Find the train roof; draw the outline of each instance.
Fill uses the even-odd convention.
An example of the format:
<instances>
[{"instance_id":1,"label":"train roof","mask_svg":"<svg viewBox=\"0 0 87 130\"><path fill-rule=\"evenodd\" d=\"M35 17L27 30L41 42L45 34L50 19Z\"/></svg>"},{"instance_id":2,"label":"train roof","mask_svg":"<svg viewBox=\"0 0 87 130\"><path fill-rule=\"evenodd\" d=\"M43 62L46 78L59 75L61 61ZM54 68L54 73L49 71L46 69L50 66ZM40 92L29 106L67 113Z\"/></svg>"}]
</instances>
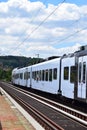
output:
<instances>
[{"instance_id":1,"label":"train roof","mask_svg":"<svg viewBox=\"0 0 87 130\"><path fill-rule=\"evenodd\" d=\"M48 59L43 62L32 65L33 66L42 65L54 62L58 62L61 58L62 57L58 57L53 59L48 60Z\"/></svg>"},{"instance_id":2,"label":"train roof","mask_svg":"<svg viewBox=\"0 0 87 130\"><path fill-rule=\"evenodd\" d=\"M42 62L28 66L20 68L16 68L12 70L15 71L20 69L24 69L32 66L42 65L47 64L52 62L56 62L57 61L58 63L58 60L63 59L69 57L70 57L70 58L74 56L77 57L83 56L87 55L87 45L79 47L79 50L73 53L67 54L62 55L64 56L53 56L49 57Z\"/></svg>"},{"instance_id":3,"label":"train roof","mask_svg":"<svg viewBox=\"0 0 87 130\"><path fill-rule=\"evenodd\" d=\"M16 70L16 72L20 70L26 69L32 67L40 66L41 65L48 64L54 62L58 63L58 60L59 62L61 58L59 57L49 60L46 60L43 62L31 65L32 66L28 66L21 68L16 68L12 71L15 72Z\"/></svg>"},{"instance_id":4,"label":"train roof","mask_svg":"<svg viewBox=\"0 0 87 130\"><path fill-rule=\"evenodd\" d=\"M77 56L78 57L87 55L87 45L85 46L81 46L78 51L75 52L75 56Z\"/></svg>"}]
</instances>

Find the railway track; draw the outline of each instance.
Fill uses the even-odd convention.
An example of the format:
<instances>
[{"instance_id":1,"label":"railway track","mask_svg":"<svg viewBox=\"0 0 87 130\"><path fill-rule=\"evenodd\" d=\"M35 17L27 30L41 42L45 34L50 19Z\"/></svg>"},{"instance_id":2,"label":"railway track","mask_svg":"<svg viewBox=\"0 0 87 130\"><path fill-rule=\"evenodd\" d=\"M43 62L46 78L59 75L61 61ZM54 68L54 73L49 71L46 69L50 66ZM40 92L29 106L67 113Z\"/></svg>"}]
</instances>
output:
<instances>
[{"instance_id":1,"label":"railway track","mask_svg":"<svg viewBox=\"0 0 87 130\"><path fill-rule=\"evenodd\" d=\"M17 89L21 90L21 91L34 97L37 99L39 99L40 102L44 101L42 102L46 104L47 103L51 105L49 105L50 107L54 106L55 108L56 111L57 109L64 114L70 117L74 118L74 120L76 120L86 125L87 125L86 120L87 122L87 117L86 113L83 113L71 108L61 104L53 101L45 98L37 95L33 93L29 92L17 87Z\"/></svg>"},{"instance_id":2,"label":"railway track","mask_svg":"<svg viewBox=\"0 0 87 130\"><path fill-rule=\"evenodd\" d=\"M65 112L63 112L64 115L63 115L59 112L63 111L60 109L64 109L63 110L68 112L69 113L65 115L70 115L72 116L70 111L68 107L63 108L65 107L62 105L61 104L59 109L58 107L59 107L57 103L55 103L55 108L53 105L53 101L49 102L49 100L46 101L44 97L42 102L42 100L40 96L38 96L38 102L36 99L35 95L33 94L34 97L32 99L31 94L29 97L28 94L24 94L24 92L19 93L19 91L14 88L13 90L9 84L9 88L7 83L4 84L3 82L1 85L3 89L8 92L11 96L25 108L27 112L33 116L46 130L64 130L62 129L69 130L78 130L76 129L86 130L87 128L87 118L86 114L82 114L84 115L84 119L79 111L78 114L76 114L76 110L74 113L74 116L77 115L80 115L76 117L76 118L80 117L78 121L80 120L80 123L83 123L81 124L80 124L76 122L67 117L64 116ZM81 120L82 120L84 121L81 122ZM84 125L81 125L83 124L84 122ZM80 119L81 118L83 119Z\"/></svg>"}]
</instances>

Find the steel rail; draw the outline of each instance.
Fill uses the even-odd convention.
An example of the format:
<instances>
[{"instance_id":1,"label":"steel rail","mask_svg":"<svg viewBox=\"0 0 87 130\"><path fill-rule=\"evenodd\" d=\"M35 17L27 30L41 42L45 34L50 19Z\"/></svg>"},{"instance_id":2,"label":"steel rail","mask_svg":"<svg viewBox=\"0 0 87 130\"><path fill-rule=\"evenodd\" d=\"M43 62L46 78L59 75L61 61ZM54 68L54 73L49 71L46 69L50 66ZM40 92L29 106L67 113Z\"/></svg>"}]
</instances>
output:
<instances>
[{"instance_id":1,"label":"steel rail","mask_svg":"<svg viewBox=\"0 0 87 130\"><path fill-rule=\"evenodd\" d=\"M23 92L27 93L27 94L29 94L35 97L35 98L38 98L38 99L47 103L61 110L61 112L64 111L65 113L64 113L66 115L67 113L71 115L67 115L71 117L72 114L72 119L73 117L76 117L76 119L79 122L83 123L84 125L87 125L87 114L78 111L71 108L61 104L62 104L55 102L37 95L30 92L28 92L22 89L24 89L16 88L22 91ZM75 118L74 119L75 119Z\"/></svg>"},{"instance_id":2,"label":"steel rail","mask_svg":"<svg viewBox=\"0 0 87 130\"><path fill-rule=\"evenodd\" d=\"M35 96L35 94L31 94L31 95L33 95L35 98L38 97L39 98L39 100L42 100L43 99L43 101L42 102L44 102L45 101L50 104L50 106L49 107L51 107L51 105L55 106L56 108L55 110L57 110L57 107L58 107L58 109L61 109L59 110L62 113L62 110L64 111L63 114L67 115L71 117L72 116L72 119L75 119L75 118L73 118L73 116L77 116L77 118L79 117L78 122L81 122L83 124L87 126L87 115L82 113L82 114L75 110L73 113L73 109L72 109L71 108L69 109L69 107L66 107L60 104L55 102L55 105L54 105L54 102L52 101L49 102L50 101L44 98L42 98L40 96ZM44 122L44 120L42 122L41 119L40 120L38 118L39 122L41 122L40 124L43 124L44 127L44 124L43 123ZM37 118L37 116L35 116L35 114L32 115L35 116L35 118ZM26 103L27 106L30 105ZM7 84L3 84L7 86ZM30 94L30 92L26 92ZM36 109L36 113L38 113ZM51 121L51 125L53 121ZM67 114L67 112L70 114ZM41 118L43 114L41 115ZM22 90L23 92L25 91ZM33 113L32 111L31 113ZM48 122L46 121L46 123ZM59 105L59 106L56 106ZM30 106L29 107L30 108ZM82 121L82 120L84 120ZM56 124L54 123L54 124ZM15 88L14 88L15 89ZM18 89L18 88L17 88ZM18 91L18 90L17 90ZM18 99L18 98L17 98ZM41 102L41 101L40 102ZM45 104L45 103L44 104ZM66 113L66 114L65 113ZM72 115L71 115L72 114ZM82 114L83 114L83 115ZM81 118L81 119L80 119ZM46 119L45 119L46 120ZM77 120L77 119L76 120ZM83 122L83 123L82 122ZM49 123L48 123L49 124ZM46 129L47 129L47 128ZM54 130L54 129L53 130Z\"/></svg>"},{"instance_id":3,"label":"steel rail","mask_svg":"<svg viewBox=\"0 0 87 130\"><path fill-rule=\"evenodd\" d=\"M14 93L14 95L9 93L9 95L11 95L23 108L31 115L43 126L46 130L64 130L64 129L48 118L43 114L30 105L26 102L20 98L16 95Z\"/></svg>"},{"instance_id":4,"label":"steel rail","mask_svg":"<svg viewBox=\"0 0 87 130\"><path fill-rule=\"evenodd\" d=\"M70 110L67 110L68 107L66 107L62 105L60 103L61 107L60 107L60 111L62 113L61 111L63 111L61 109L63 109L62 106L64 107L65 110L63 110L67 112L67 111L70 111L71 110L71 107ZM86 120L87 119L87 115L83 114L86 118L84 118L85 119L85 123L83 122L83 124L87 126L87 120ZM40 124L43 124L44 127L44 125L43 122L44 122L44 120L42 122L38 118L37 120L39 120L39 122L41 122ZM36 96L39 97L39 100L42 100L42 98L40 96ZM53 101L51 101L51 105L49 105L49 108L50 106L53 105ZM45 99L45 100L47 100L47 103L49 103L49 100L48 99ZM26 106L29 106L30 109L30 107L29 104L26 103ZM58 103L55 102L55 108ZM37 118L37 116L35 116L35 114L33 116L35 116L35 118ZM7 84L4 84L5 86L7 86ZM39 116L39 113L36 111L36 113L38 113ZM65 112L64 113L65 115L68 115L68 114L65 114ZM24 94L28 96L28 94ZM40 101L40 102L44 102L44 101ZM47 120L45 124L46 126ZM22 93L24 93L24 91L22 90L23 92ZM13 89L16 89L16 88L13 88ZM32 94L34 96L35 94ZM17 99L20 97L17 97ZM78 111L75 111L75 112L78 112ZM73 113L73 112L70 113L71 116L71 113ZM43 114L41 115L41 118ZM82 117L79 115L79 117ZM53 121L50 124L52 124ZM46 130L49 130L46 128ZM29 91L28 93L30 93ZM27 108L27 107L24 107ZM54 109L57 110L57 109ZM30 112L33 113L33 112ZM44 100L44 98L43 99ZM78 114L80 114L78 113ZM72 117L73 118L73 116ZM54 128L53 129L54 130ZM59 130L58 128L57 128ZM18 88L17 88L18 89ZM17 90L18 91L18 90ZM12 95L11 95L12 96ZM36 97L35 97L36 98ZM41 99L40 98L41 98ZM45 103L44 103L45 104ZM73 110L73 109L72 109ZM71 117L70 117L71 118ZM79 122L79 121L78 121ZM49 123L48 123L49 124Z\"/></svg>"}]
</instances>

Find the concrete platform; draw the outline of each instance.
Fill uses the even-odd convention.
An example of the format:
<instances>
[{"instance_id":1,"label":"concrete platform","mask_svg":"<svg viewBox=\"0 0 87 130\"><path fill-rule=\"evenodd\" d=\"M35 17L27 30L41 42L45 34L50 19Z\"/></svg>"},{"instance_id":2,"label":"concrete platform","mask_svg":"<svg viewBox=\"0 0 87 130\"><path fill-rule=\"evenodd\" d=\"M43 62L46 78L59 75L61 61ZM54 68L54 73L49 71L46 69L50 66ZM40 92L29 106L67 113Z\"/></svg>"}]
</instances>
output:
<instances>
[{"instance_id":1,"label":"concrete platform","mask_svg":"<svg viewBox=\"0 0 87 130\"><path fill-rule=\"evenodd\" d=\"M26 119L21 113L20 111L19 113L19 111L9 100L4 94L3 96L0 92L0 130L35 130L35 128L30 124L28 120L26 120Z\"/></svg>"}]
</instances>

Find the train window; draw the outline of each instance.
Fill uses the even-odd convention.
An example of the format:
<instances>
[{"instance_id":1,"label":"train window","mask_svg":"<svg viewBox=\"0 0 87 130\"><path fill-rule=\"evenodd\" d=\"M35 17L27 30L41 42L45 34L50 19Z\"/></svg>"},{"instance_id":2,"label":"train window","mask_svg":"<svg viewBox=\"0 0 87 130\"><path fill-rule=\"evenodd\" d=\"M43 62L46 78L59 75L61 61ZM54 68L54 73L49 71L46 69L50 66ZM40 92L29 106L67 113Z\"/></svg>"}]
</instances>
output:
<instances>
[{"instance_id":1,"label":"train window","mask_svg":"<svg viewBox=\"0 0 87 130\"><path fill-rule=\"evenodd\" d=\"M44 82L44 70L42 70L42 79Z\"/></svg>"},{"instance_id":2,"label":"train window","mask_svg":"<svg viewBox=\"0 0 87 130\"><path fill-rule=\"evenodd\" d=\"M48 70L49 69L45 70L45 80L48 81Z\"/></svg>"},{"instance_id":3,"label":"train window","mask_svg":"<svg viewBox=\"0 0 87 130\"><path fill-rule=\"evenodd\" d=\"M69 67L64 67L64 80L68 80L69 78Z\"/></svg>"},{"instance_id":4,"label":"train window","mask_svg":"<svg viewBox=\"0 0 87 130\"><path fill-rule=\"evenodd\" d=\"M36 71L36 81L38 81L38 71Z\"/></svg>"},{"instance_id":5,"label":"train window","mask_svg":"<svg viewBox=\"0 0 87 130\"><path fill-rule=\"evenodd\" d=\"M52 69L49 69L49 81L52 81Z\"/></svg>"},{"instance_id":6,"label":"train window","mask_svg":"<svg viewBox=\"0 0 87 130\"><path fill-rule=\"evenodd\" d=\"M30 79L30 72L27 72L27 79Z\"/></svg>"},{"instance_id":7,"label":"train window","mask_svg":"<svg viewBox=\"0 0 87 130\"><path fill-rule=\"evenodd\" d=\"M20 79L23 79L23 73L20 73Z\"/></svg>"},{"instance_id":8,"label":"train window","mask_svg":"<svg viewBox=\"0 0 87 130\"><path fill-rule=\"evenodd\" d=\"M70 71L71 69L70 73L70 82L73 83L75 82L76 78L76 66L71 66L71 67Z\"/></svg>"},{"instance_id":9,"label":"train window","mask_svg":"<svg viewBox=\"0 0 87 130\"><path fill-rule=\"evenodd\" d=\"M28 79L28 72L25 72L24 74L24 78L25 80Z\"/></svg>"},{"instance_id":10,"label":"train window","mask_svg":"<svg viewBox=\"0 0 87 130\"><path fill-rule=\"evenodd\" d=\"M32 74L32 79L36 80L35 79L35 71L33 71Z\"/></svg>"},{"instance_id":11,"label":"train window","mask_svg":"<svg viewBox=\"0 0 87 130\"><path fill-rule=\"evenodd\" d=\"M83 62L83 81L85 84L86 72L86 64L87 63Z\"/></svg>"},{"instance_id":12,"label":"train window","mask_svg":"<svg viewBox=\"0 0 87 130\"><path fill-rule=\"evenodd\" d=\"M35 81L36 79L37 72L35 70Z\"/></svg>"},{"instance_id":13,"label":"train window","mask_svg":"<svg viewBox=\"0 0 87 130\"><path fill-rule=\"evenodd\" d=\"M32 78L33 80L35 76L35 72L33 70L32 74Z\"/></svg>"},{"instance_id":14,"label":"train window","mask_svg":"<svg viewBox=\"0 0 87 130\"><path fill-rule=\"evenodd\" d=\"M32 79L36 80L36 71L33 71L32 74Z\"/></svg>"},{"instance_id":15,"label":"train window","mask_svg":"<svg viewBox=\"0 0 87 130\"><path fill-rule=\"evenodd\" d=\"M81 81L81 61L79 64L79 84Z\"/></svg>"},{"instance_id":16,"label":"train window","mask_svg":"<svg viewBox=\"0 0 87 130\"><path fill-rule=\"evenodd\" d=\"M24 79L26 79L26 73L24 73Z\"/></svg>"},{"instance_id":17,"label":"train window","mask_svg":"<svg viewBox=\"0 0 87 130\"><path fill-rule=\"evenodd\" d=\"M28 79L28 72L26 72L26 79Z\"/></svg>"},{"instance_id":18,"label":"train window","mask_svg":"<svg viewBox=\"0 0 87 130\"><path fill-rule=\"evenodd\" d=\"M54 68L53 71L53 79L55 79L56 81L57 77L57 68Z\"/></svg>"},{"instance_id":19,"label":"train window","mask_svg":"<svg viewBox=\"0 0 87 130\"><path fill-rule=\"evenodd\" d=\"M15 79L18 79L19 78L19 74L16 74L15 77Z\"/></svg>"},{"instance_id":20,"label":"train window","mask_svg":"<svg viewBox=\"0 0 87 130\"><path fill-rule=\"evenodd\" d=\"M37 71L37 81L41 80L40 79L40 71Z\"/></svg>"},{"instance_id":21,"label":"train window","mask_svg":"<svg viewBox=\"0 0 87 130\"><path fill-rule=\"evenodd\" d=\"M32 79L36 80L35 79L35 71L33 71L32 74Z\"/></svg>"},{"instance_id":22,"label":"train window","mask_svg":"<svg viewBox=\"0 0 87 130\"><path fill-rule=\"evenodd\" d=\"M28 79L28 72L26 72L26 79Z\"/></svg>"},{"instance_id":23,"label":"train window","mask_svg":"<svg viewBox=\"0 0 87 130\"><path fill-rule=\"evenodd\" d=\"M39 80L41 80L41 69L39 72Z\"/></svg>"},{"instance_id":24,"label":"train window","mask_svg":"<svg viewBox=\"0 0 87 130\"><path fill-rule=\"evenodd\" d=\"M18 74L17 77L18 79L20 76L20 74Z\"/></svg>"}]
</instances>

